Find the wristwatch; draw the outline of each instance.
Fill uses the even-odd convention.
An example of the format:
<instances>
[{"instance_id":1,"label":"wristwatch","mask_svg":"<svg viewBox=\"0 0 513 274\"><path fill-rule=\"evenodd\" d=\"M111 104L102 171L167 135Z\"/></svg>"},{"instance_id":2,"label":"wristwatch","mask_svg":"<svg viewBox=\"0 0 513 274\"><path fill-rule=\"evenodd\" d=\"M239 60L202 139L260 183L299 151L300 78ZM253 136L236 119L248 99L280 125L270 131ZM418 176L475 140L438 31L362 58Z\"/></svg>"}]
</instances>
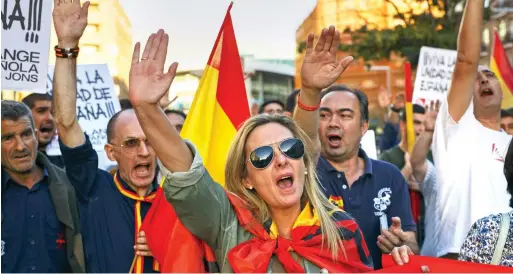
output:
<instances>
[{"instance_id":1,"label":"wristwatch","mask_svg":"<svg viewBox=\"0 0 513 274\"><path fill-rule=\"evenodd\" d=\"M393 104L390 108L393 112L400 113L402 109L400 108L396 108Z\"/></svg>"}]
</instances>

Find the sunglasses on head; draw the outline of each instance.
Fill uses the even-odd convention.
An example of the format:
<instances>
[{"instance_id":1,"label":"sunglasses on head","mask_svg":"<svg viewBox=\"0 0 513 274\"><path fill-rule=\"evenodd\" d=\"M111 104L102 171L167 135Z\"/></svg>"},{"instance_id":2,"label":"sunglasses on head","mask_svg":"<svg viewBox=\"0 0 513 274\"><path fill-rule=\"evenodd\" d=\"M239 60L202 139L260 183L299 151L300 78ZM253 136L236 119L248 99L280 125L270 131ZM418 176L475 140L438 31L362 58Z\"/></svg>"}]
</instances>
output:
<instances>
[{"instance_id":1,"label":"sunglasses on head","mask_svg":"<svg viewBox=\"0 0 513 274\"><path fill-rule=\"evenodd\" d=\"M249 162L257 169L263 169L269 166L272 161L274 157L274 150L272 145L266 145L257 148L252 151L249 156ZM291 159L301 159L304 155L304 145L302 141L296 138L291 138L280 141L278 146L279 150L287 157Z\"/></svg>"}]
</instances>

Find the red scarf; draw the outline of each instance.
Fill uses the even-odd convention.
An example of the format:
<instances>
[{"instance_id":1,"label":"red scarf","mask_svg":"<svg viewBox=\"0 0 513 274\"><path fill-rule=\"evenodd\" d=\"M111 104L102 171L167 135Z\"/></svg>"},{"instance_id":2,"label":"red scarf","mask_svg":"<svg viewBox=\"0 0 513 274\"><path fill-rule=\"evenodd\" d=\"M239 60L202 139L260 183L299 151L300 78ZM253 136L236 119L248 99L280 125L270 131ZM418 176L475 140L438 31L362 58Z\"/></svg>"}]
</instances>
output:
<instances>
[{"instance_id":1,"label":"red scarf","mask_svg":"<svg viewBox=\"0 0 513 274\"><path fill-rule=\"evenodd\" d=\"M149 195L145 196L141 196L133 191L124 187L119 179L119 174L117 171L114 177L114 182L117 188L121 194L135 201L134 212L135 216L135 224L134 243L136 243L141 226L142 222L141 209L141 202L145 202L152 203L155 197L155 192ZM130 269L130 273L144 273L144 257L136 255ZM153 263L153 268L155 271L159 271L160 267L157 261L154 258Z\"/></svg>"},{"instance_id":2,"label":"red scarf","mask_svg":"<svg viewBox=\"0 0 513 274\"><path fill-rule=\"evenodd\" d=\"M345 253L341 250L336 261L332 259L331 251L326 248L327 243L322 247L322 236L319 232L320 227L318 220L301 220L301 216L308 216L309 205L304 208L292 230L292 240L279 237L273 238L254 217L243 200L231 193L226 193L236 213L239 223L248 231L256 237L240 244L230 250L227 257L234 272L245 273L266 273L269 266L271 257L274 253L287 272L302 273L306 272L301 265L292 257L290 251L294 251L301 257L311 262L321 268L325 268L330 272L365 272L373 269L363 261L368 261L370 256L362 234L354 220L347 217L343 217L336 221L343 238L343 245ZM367 258L361 258L359 253L362 249ZM314 218L317 216L314 211ZM316 224L311 225L312 221Z\"/></svg>"}]
</instances>

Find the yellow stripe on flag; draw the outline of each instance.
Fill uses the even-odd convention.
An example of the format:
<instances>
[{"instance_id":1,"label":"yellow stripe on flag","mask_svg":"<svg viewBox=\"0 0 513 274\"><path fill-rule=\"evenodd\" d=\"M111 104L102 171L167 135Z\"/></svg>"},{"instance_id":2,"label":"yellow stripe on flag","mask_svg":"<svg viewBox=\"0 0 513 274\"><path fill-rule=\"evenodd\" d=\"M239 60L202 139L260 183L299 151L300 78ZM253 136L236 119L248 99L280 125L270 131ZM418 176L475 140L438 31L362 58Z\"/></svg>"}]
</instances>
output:
<instances>
[{"instance_id":1,"label":"yellow stripe on flag","mask_svg":"<svg viewBox=\"0 0 513 274\"><path fill-rule=\"evenodd\" d=\"M238 127L250 116L244 81L241 61L237 46L230 13L233 2L229 7L203 74L200 83L180 136L191 141L197 146L199 152L203 159L203 164L215 181L224 186L225 182L224 173L228 152Z\"/></svg>"},{"instance_id":2,"label":"yellow stripe on flag","mask_svg":"<svg viewBox=\"0 0 513 274\"><path fill-rule=\"evenodd\" d=\"M141 214L141 203L140 201L136 201L135 208L135 225L136 235L138 235L142 223ZM136 256L135 271L134 273L143 273L144 264L143 257L141 256ZM136 243L134 244L137 244L137 237L136 238Z\"/></svg>"},{"instance_id":3,"label":"yellow stripe on flag","mask_svg":"<svg viewBox=\"0 0 513 274\"><path fill-rule=\"evenodd\" d=\"M193 103L191 109L199 109L203 111L190 112L184 124L181 134L182 138L187 139L195 144L204 161L204 165L214 180L224 186L225 178L224 179L225 164L231 143L236 134L236 130L228 117L216 99L217 82L219 71L208 65L202 76L201 82Z\"/></svg>"},{"instance_id":4,"label":"yellow stripe on flag","mask_svg":"<svg viewBox=\"0 0 513 274\"><path fill-rule=\"evenodd\" d=\"M406 135L408 151L410 153L412 152L415 141L415 137L413 117L413 106L412 102L413 94L413 90L411 74L411 65L409 62L405 62L404 66L405 84L405 95L406 99L405 106L405 111L404 115L406 115Z\"/></svg>"},{"instance_id":5,"label":"yellow stripe on flag","mask_svg":"<svg viewBox=\"0 0 513 274\"><path fill-rule=\"evenodd\" d=\"M413 149L413 147L415 143L415 135L413 123L413 104L410 102L406 102L405 105L406 125L406 132L408 148L408 152L411 153Z\"/></svg>"},{"instance_id":6,"label":"yellow stripe on flag","mask_svg":"<svg viewBox=\"0 0 513 274\"><path fill-rule=\"evenodd\" d=\"M502 108L504 109L508 109L513 107L513 97L512 90L509 89L504 80L496 62L494 58L491 58L490 63L490 68L495 74L497 78L500 83L502 92L503 93Z\"/></svg>"}]
</instances>

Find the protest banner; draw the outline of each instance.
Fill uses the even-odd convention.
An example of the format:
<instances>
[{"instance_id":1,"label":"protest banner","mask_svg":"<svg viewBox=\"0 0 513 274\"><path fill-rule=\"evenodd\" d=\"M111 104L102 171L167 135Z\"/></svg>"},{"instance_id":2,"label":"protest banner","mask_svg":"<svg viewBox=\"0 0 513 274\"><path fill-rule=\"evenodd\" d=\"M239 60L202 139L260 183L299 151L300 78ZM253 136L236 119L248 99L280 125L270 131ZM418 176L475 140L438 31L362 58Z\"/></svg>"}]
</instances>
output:
<instances>
[{"instance_id":1,"label":"protest banner","mask_svg":"<svg viewBox=\"0 0 513 274\"><path fill-rule=\"evenodd\" d=\"M420 53L415 82L412 103L424 106L435 100L441 100L446 97L450 87L452 75L456 60L457 55L457 51L427 47L422 47Z\"/></svg>"},{"instance_id":2,"label":"protest banner","mask_svg":"<svg viewBox=\"0 0 513 274\"><path fill-rule=\"evenodd\" d=\"M106 130L109 119L117 112L121 110L120 104L114 89L114 84L106 64L96 64L92 65L77 65L77 99L76 112L79 123L83 131L87 133L94 148L98 152L100 163L103 159L106 165L113 164L112 162L101 158L105 157L104 146L107 142ZM46 90L48 94L53 94L53 79L54 67L50 66L48 70L48 74L46 78ZM56 139L48 146L47 151L47 155L60 155L59 145Z\"/></svg>"},{"instance_id":3,"label":"protest banner","mask_svg":"<svg viewBox=\"0 0 513 274\"><path fill-rule=\"evenodd\" d=\"M2 77L2 90L17 90L37 92L44 92L45 88L48 65L48 57L49 51L51 18L52 0L3 0L1 15L2 25L2 50L1 55Z\"/></svg>"},{"instance_id":4,"label":"protest banner","mask_svg":"<svg viewBox=\"0 0 513 274\"><path fill-rule=\"evenodd\" d=\"M513 272L513 268L509 267L499 266L469 262L448 259L436 258L424 256L410 255L409 258L409 262L401 266L397 265L393 260L392 255L382 255L382 262L383 268L372 272L379 273L421 273L421 267L426 265L429 269L429 273L509 273Z\"/></svg>"}]
</instances>

